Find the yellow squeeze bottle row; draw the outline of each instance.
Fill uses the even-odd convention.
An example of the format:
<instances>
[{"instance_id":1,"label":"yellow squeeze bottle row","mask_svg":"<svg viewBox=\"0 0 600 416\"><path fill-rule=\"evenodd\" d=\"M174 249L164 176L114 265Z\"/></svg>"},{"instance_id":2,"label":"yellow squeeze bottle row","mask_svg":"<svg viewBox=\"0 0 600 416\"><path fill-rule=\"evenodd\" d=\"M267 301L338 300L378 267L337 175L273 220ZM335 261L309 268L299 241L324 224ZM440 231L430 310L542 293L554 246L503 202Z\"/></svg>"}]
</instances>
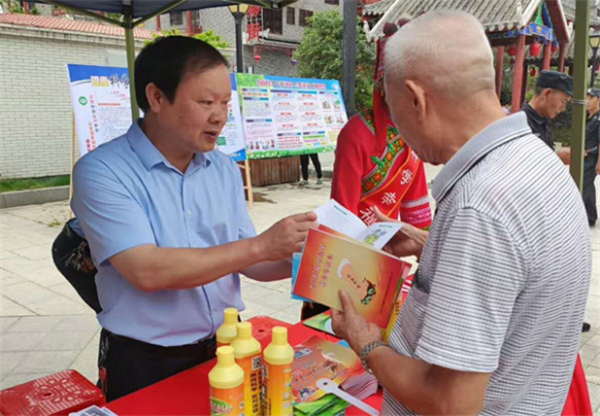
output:
<instances>
[{"instance_id":1,"label":"yellow squeeze bottle row","mask_svg":"<svg viewBox=\"0 0 600 416\"><path fill-rule=\"evenodd\" d=\"M262 391L262 357L261 353L262 349L260 342L255 339L252 335L252 324L247 322L237 324L237 337L231 344L234 350L235 361L244 370L245 412L245 416L262 416L261 389Z\"/></svg>"},{"instance_id":2,"label":"yellow squeeze bottle row","mask_svg":"<svg viewBox=\"0 0 600 416\"><path fill-rule=\"evenodd\" d=\"M234 354L234 349L230 346L225 346L217 348L217 363L209 374L211 416L244 416L244 372L240 366L235 363Z\"/></svg>"},{"instance_id":3,"label":"yellow squeeze bottle row","mask_svg":"<svg viewBox=\"0 0 600 416\"><path fill-rule=\"evenodd\" d=\"M288 336L287 329L283 327L274 327L272 331L272 341L267 347L264 352L264 408L264 414L271 416L291 416L293 412L292 371L292 366L294 358L294 351L292 347L288 342Z\"/></svg>"}]
</instances>

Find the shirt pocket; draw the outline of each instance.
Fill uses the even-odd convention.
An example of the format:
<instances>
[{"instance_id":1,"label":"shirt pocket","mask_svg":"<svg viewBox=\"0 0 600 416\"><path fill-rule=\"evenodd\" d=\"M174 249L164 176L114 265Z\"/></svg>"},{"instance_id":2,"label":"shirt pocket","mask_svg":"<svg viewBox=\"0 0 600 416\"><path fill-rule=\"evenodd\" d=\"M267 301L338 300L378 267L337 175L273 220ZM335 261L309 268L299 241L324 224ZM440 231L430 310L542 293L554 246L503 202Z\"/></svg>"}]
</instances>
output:
<instances>
[{"instance_id":1,"label":"shirt pocket","mask_svg":"<svg viewBox=\"0 0 600 416\"><path fill-rule=\"evenodd\" d=\"M423 325L427 307L429 295L417 287L413 285L406 302L403 308L400 323L401 330L405 340L408 344L413 353L415 352L420 338L422 334Z\"/></svg>"}]
</instances>

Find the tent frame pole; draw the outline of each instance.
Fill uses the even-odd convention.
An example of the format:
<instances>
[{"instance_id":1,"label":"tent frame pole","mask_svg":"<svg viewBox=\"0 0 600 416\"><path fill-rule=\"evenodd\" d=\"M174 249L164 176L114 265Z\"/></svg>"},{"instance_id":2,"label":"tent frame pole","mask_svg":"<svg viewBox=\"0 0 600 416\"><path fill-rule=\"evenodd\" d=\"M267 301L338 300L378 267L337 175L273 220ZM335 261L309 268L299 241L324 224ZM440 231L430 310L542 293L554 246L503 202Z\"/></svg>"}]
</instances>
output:
<instances>
[{"instance_id":1,"label":"tent frame pole","mask_svg":"<svg viewBox=\"0 0 600 416\"><path fill-rule=\"evenodd\" d=\"M576 1L575 35L574 74L573 78L574 82L572 108L571 153L570 164L570 172L580 192L582 191L583 181L583 168L586 114L586 94L587 88L586 81L586 77L588 58L588 45L590 9L590 0Z\"/></svg>"}]
</instances>

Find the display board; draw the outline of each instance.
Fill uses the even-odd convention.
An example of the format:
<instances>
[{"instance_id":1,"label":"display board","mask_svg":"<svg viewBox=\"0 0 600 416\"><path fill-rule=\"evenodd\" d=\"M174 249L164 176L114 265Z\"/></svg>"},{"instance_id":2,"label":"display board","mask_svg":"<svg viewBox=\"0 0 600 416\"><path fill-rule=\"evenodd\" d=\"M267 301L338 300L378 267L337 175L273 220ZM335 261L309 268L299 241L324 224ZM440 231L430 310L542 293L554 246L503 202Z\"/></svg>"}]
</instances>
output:
<instances>
[{"instance_id":1,"label":"display board","mask_svg":"<svg viewBox=\"0 0 600 416\"><path fill-rule=\"evenodd\" d=\"M340 130L347 121L346 113L339 82L331 80L304 79L251 74L237 74L237 86L241 108L247 150L249 159L270 158L330 151L334 150Z\"/></svg>"},{"instance_id":2,"label":"display board","mask_svg":"<svg viewBox=\"0 0 600 416\"><path fill-rule=\"evenodd\" d=\"M247 159L246 154L246 150L243 127L237 90L236 74L231 74L232 93L231 100L228 105L228 120L218 139L217 144L222 152L231 156L236 161L243 161Z\"/></svg>"},{"instance_id":3,"label":"display board","mask_svg":"<svg viewBox=\"0 0 600 416\"><path fill-rule=\"evenodd\" d=\"M129 79L128 70L124 68L78 65L68 64L67 68L70 80L70 89L75 121L80 147L81 156L93 150L100 145L126 133L131 124L131 106L129 90Z\"/></svg>"}]
</instances>

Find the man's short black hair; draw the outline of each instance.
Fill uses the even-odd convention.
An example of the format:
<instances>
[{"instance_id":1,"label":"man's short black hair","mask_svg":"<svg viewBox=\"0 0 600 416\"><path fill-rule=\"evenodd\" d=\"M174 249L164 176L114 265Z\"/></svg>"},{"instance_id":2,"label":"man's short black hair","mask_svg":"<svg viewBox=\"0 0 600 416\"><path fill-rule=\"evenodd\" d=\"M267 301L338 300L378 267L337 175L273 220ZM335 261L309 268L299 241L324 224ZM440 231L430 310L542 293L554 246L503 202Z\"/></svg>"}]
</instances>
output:
<instances>
[{"instance_id":1,"label":"man's short black hair","mask_svg":"<svg viewBox=\"0 0 600 416\"><path fill-rule=\"evenodd\" d=\"M546 88L537 86L536 85L534 94L537 96L541 95L545 89L548 89Z\"/></svg>"},{"instance_id":2,"label":"man's short black hair","mask_svg":"<svg viewBox=\"0 0 600 416\"><path fill-rule=\"evenodd\" d=\"M145 112L149 111L150 107L145 91L148 84L153 83L162 91L170 102L174 101L178 86L188 73L198 73L222 65L228 67L228 62L214 47L203 41L189 37L181 36L168 36L159 38L143 48L136 59L134 68L136 97L139 107Z\"/></svg>"}]
</instances>

